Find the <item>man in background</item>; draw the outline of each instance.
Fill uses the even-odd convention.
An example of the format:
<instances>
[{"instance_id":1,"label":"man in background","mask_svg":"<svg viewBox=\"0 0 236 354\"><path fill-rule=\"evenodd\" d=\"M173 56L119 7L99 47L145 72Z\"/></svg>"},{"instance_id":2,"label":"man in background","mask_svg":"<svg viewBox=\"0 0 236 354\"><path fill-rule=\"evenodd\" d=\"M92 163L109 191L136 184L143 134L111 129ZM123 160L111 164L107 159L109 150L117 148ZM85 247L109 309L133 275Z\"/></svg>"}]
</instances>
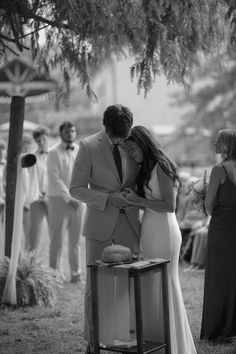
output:
<instances>
[{"instance_id":1,"label":"man in background","mask_svg":"<svg viewBox=\"0 0 236 354\"><path fill-rule=\"evenodd\" d=\"M64 232L67 228L68 234L69 262L71 274L71 282L81 281L81 248L80 244L82 212L82 207L81 203L70 195L69 190L72 172L74 164L79 148L75 142L76 136L76 130L74 125L70 121L65 121L60 125L59 130L61 142L50 150L48 156L48 197L50 233L50 243L49 266L60 271L63 279L64 277L62 266L62 253Z\"/></svg>"},{"instance_id":2,"label":"man in background","mask_svg":"<svg viewBox=\"0 0 236 354\"><path fill-rule=\"evenodd\" d=\"M35 166L36 170L37 178L39 193L38 199L32 202L30 206L30 217L31 223L29 232L27 236L27 249L30 251L37 249L39 245L40 239L42 232L42 228L44 219L46 219L48 224L48 207L47 203L48 185L47 158L48 160L48 144L49 130L45 127L40 126L33 131L33 138L37 146L36 152L33 152L36 157L37 161Z\"/></svg>"}]
</instances>

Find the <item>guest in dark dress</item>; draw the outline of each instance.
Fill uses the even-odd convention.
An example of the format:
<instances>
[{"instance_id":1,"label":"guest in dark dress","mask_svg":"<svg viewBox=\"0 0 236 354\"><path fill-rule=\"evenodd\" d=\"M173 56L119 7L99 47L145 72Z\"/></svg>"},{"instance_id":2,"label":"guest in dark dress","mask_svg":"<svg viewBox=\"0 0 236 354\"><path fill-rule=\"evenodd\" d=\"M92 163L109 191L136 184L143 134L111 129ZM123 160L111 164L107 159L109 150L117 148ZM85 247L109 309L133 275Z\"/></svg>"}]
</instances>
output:
<instances>
[{"instance_id":1,"label":"guest in dark dress","mask_svg":"<svg viewBox=\"0 0 236 354\"><path fill-rule=\"evenodd\" d=\"M219 132L216 143L216 153L220 153L222 157L222 162L214 166L211 173L206 199L206 208L211 217L208 233L208 240L205 279L202 325L200 338L216 342L227 342L232 340L232 337L236 336L236 129L224 129Z\"/></svg>"}]
</instances>

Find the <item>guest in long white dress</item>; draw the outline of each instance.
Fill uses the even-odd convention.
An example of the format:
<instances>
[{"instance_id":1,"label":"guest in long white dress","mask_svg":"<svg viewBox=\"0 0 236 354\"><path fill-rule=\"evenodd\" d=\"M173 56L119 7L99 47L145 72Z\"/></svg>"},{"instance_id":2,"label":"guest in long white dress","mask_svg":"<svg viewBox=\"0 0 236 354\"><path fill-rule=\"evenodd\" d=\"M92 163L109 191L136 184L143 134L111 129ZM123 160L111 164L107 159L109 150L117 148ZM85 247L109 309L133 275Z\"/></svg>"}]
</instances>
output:
<instances>
[{"instance_id":1,"label":"guest in long white dress","mask_svg":"<svg viewBox=\"0 0 236 354\"><path fill-rule=\"evenodd\" d=\"M34 165L31 167L22 168L23 197L23 225L24 237L22 237L22 250L27 250L28 248L27 241L31 223L30 212L30 207L31 203L37 200L39 192L38 185L36 170L36 166ZM32 137L29 133L24 133L22 140L22 155L29 154L33 153L34 147L34 142Z\"/></svg>"},{"instance_id":2,"label":"guest in long white dress","mask_svg":"<svg viewBox=\"0 0 236 354\"><path fill-rule=\"evenodd\" d=\"M175 213L176 205L176 197L181 183L178 176L174 165L162 150L159 144L149 130L142 126L137 126L132 129L126 144L127 151L140 165L137 181L137 194L129 188L125 194L126 198L134 204L144 208L144 213L142 221L141 240L144 258L163 258L170 259L168 266L168 279L169 301L171 346L171 354L195 354L196 352L186 313L179 281L178 270L178 265L181 242L181 233L177 221ZM143 315L144 339L159 341L163 339L162 315L162 298L158 287L159 277L154 275L151 277L145 277L143 284Z\"/></svg>"},{"instance_id":3,"label":"guest in long white dress","mask_svg":"<svg viewBox=\"0 0 236 354\"><path fill-rule=\"evenodd\" d=\"M33 132L33 138L38 148L34 152L37 159L37 162L35 166L37 177L38 186L39 192L37 199L30 204L30 219L31 221L29 231L26 237L26 248L31 251L35 250L39 247L43 224L44 218L49 224L48 215L48 205L47 201L48 181L47 161L48 155L48 140L49 132L48 128L42 126L38 126Z\"/></svg>"}]
</instances>

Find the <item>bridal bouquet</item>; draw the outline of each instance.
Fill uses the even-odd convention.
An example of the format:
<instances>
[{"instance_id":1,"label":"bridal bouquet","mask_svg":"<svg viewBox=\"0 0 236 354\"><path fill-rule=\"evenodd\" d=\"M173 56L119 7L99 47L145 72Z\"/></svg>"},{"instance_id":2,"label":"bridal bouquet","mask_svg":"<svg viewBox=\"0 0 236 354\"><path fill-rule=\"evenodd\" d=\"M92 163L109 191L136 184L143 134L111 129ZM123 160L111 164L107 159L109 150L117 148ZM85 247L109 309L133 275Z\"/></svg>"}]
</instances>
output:
<instances>
[{"instance_id":1,"label":"bridal bouquet","mask_svg":"<svg viewBox=\"0 0 236 354\"><path fill-rule=\"evenodd\" d=\"M207 216L207 214L205 206L205 199L209 181L207 178L207 172L205 169L204 173L203 178L200 179L193 184L192 190L191 192L194 204L197 210L204 212Z\"/></svg>"}]
</instances>

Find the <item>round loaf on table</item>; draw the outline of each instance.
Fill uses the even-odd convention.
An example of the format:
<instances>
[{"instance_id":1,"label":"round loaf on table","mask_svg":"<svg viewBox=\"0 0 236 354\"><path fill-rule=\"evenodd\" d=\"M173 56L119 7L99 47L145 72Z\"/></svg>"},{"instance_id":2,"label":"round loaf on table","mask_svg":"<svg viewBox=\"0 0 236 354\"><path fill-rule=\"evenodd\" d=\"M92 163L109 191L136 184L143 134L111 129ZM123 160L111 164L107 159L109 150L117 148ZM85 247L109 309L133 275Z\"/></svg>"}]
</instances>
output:
<instances>
[{"instance_id":1,"label":"round loaf on table","mask_svg":"<svg viewBox=\"0 0 236 354\"><path fill-rule=\"evenodd\" d=\"M127 261L131 260L132 258L131 250L127 247L121 245L113 244L115 245L108 246L104 248L101 258L103 262L108 263L118 262Z\"/></svg>"}]
</instances>

